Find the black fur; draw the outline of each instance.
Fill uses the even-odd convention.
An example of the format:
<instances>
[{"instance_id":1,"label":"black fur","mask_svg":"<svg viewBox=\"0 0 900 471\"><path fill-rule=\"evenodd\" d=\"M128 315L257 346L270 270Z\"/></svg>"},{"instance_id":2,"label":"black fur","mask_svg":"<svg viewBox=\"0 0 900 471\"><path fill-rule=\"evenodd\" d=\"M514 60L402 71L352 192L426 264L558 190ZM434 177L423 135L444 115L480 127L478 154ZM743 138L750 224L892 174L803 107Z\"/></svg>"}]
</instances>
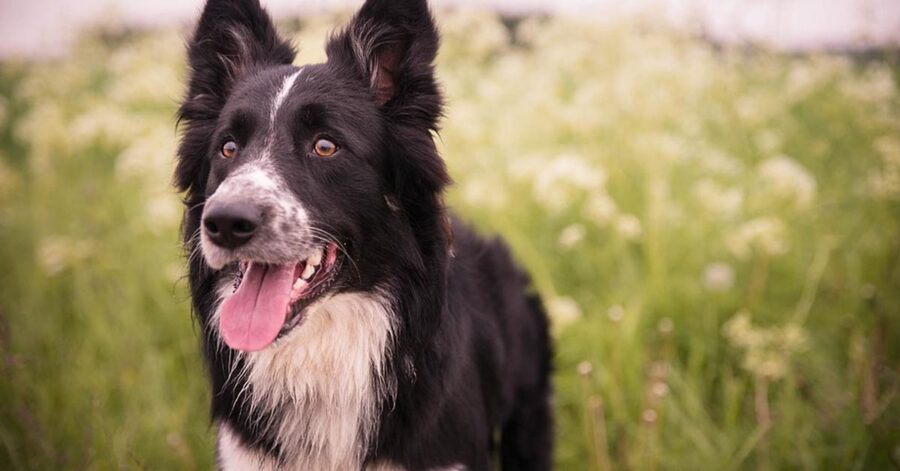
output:
<instances>
[{"instance_id":1,"label":"black fur","mask_svg":"<svg viewBox=\"0 0 900 471\"><path fill-rule=\"evenodd\" d=\"M368 0L348 26L328 40L328 62L305 66L304 77L280 111L273 159L294 195L308 207L312 217L340 237L350 257L334 289L338 291L368 291L389 282L399 324L386 365L397 381L397 397L383 407L365 463L388 460L414 471L460 463L472 470L492 469L496 452L505 470L551 468L550 347L546 317L526 275L515 264L500 240L482 240L446 213L441 196L450 179L433 141L443 107L432 64L440 41L425 0ZM259 149L266 91L292 70L295 49L280 38L258 0L209 0L187 49L191 79L178 115L183 128L174 183L185 196L184 241L189 257L189 276L194 307L203 331L203 345L211 380L213 421L229 423L246 444L277 457L282 453L273 433L254 425L240 378L228 378L236 360L229 349L217 348L210 317L217 305L216 283L228 270L213 271L199 254L198 237L204 202L244 157L225 161L217 156L224 139L238 140L248 155ZM315 137L325 134L341 144L340 152L327 160L309 156L308 150Z\"/></svg>"}]
</instances>

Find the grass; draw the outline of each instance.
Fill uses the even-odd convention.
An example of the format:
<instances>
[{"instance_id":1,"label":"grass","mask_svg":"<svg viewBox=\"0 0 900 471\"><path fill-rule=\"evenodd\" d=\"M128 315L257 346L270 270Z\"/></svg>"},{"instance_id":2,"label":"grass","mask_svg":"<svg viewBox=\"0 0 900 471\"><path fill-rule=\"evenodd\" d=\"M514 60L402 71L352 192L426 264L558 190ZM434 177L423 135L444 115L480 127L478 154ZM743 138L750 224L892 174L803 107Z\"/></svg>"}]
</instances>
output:
<instances>
[{"instance_id":1,"label":"grass","mask_svg":"<svg viewBox=\"0 0 900 471\"><path fill-rule=\"evenodd\" d=\"M598 25L560 16L503 23L488 13L440 14L445 40L438 67L450 104L439 143L457 182L449 197L453 208L487 232L502 234L531 273L551 312L556 346L557 469L897 469L900 463L900 137L897 55L885 53L864 62L831 55L791 57L761 50L718 49L690 37L636 21ZM180 206L169 184L177 135L173 118L184 72L180 32L87 35L68 57L59 60L3 63L0 69L0 417L0 469L211 469L214 432L207 419L208 393L187 295L178 232ZM333 20L294 24L303 62L321 59L320 45Z\"/></svg>"}]
</instances>

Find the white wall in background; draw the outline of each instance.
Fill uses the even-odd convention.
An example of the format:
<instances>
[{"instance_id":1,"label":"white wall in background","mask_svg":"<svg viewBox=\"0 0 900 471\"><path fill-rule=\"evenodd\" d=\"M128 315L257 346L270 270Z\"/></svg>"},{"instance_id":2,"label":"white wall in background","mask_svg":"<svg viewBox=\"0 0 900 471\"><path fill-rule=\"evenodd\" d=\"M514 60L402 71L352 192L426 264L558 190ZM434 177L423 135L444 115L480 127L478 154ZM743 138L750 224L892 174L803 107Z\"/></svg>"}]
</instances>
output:
<instances>
[{"instance_id":1,"label":"white wall in background","mask_svg":"<svg viewBox=\"0 0 900 471\"><path fill-rule=\"evenodd\" d=\"M576 13L580 16L590 15L600 21L626 14L649 11L660 14L677 24L700 26L710 37L724 41L747 41L764 42L783 49L798 50L829 48L861 48L900 43L900 0L452 0L431 0L436 7L490 8L509 13L525 13L537 11ZM118 21L133 25L166 25L187 23L197 16L203 4L202 0L0 0L0 56L56 55L63 52L77 31L89 24ZM362 0L262 0L277 17L340 9L348 10L361 4Z\"/></svg>"}]
</instances>

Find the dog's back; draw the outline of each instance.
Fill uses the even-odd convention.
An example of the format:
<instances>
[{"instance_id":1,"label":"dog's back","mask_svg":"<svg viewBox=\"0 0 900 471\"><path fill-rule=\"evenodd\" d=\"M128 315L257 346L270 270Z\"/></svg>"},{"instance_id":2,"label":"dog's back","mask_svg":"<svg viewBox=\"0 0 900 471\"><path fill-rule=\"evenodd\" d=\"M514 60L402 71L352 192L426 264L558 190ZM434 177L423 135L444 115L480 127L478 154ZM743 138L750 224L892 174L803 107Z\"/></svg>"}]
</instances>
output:
<instances>
[{"instance_id":1,"label":"dog's back","mask_svg":"<svg viewBox=\"0 0 900 471\"><path fill-rule=\"evenodd\" d=\"M550 377L551 369L551 350L547 320L542 303L528 277L514 262L505 244L499 239L487 240L480 238L458 223L455 227L455 256L450 263L449 290L450 315L465 323L460 329L469 329L471 338L467 344L473 370L479 371L479 381L487 408L485 421L500 428L500 458L504 470L549 469L552 443L551 395Z\"/></svg>"}]
</instances>

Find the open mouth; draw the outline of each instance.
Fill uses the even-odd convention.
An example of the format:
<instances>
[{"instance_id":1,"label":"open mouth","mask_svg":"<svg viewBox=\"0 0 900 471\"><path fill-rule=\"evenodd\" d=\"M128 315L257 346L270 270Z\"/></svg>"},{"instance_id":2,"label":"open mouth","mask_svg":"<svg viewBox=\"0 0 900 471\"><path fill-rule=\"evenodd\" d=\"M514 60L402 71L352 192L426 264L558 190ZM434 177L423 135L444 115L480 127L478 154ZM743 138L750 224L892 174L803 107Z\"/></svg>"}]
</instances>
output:
<instances>
[{"instance_id":1,"label":"open mouth","mask_svg":"<svg viewBox=\"0 0 900 471\"><path fill-rule=\"evenodd\" d=\"M336 280L340 265L335 242L317 248L307 259L299 262L279 265L248 261L240 261L238 278L232 295L225 300L220 308L219 327L225 343L235 350L254 351L265 348L277 339L302 323L305 316L304 310L318 298L330 291Z\"/></svg>"}]
</instances>

